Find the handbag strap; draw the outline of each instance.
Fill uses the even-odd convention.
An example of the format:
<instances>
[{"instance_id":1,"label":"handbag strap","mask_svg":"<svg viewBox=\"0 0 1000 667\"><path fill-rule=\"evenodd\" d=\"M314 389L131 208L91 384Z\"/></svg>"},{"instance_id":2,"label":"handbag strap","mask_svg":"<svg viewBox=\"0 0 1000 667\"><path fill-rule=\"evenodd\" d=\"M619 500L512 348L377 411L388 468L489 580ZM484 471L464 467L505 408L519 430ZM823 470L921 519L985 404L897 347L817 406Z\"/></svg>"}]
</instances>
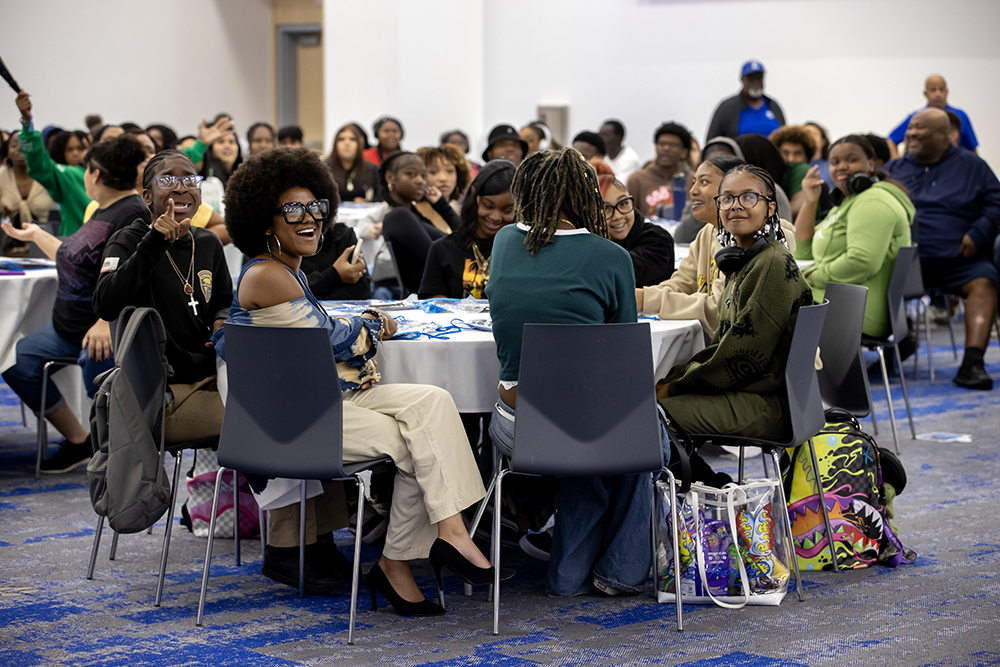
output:
<instances>
[{"instance_id":1,"label":"handbag strap","mask_svg":"<svg viewBox=\"0 0 1000 667\"><path fill-rule=\"evenodd\" d=\"M734 542L737 560L739 567L744 600L740 603L730 603L722 600L713 594L708 584L702 543L704 532L704 526L701 521L701 514L698 510L698 491L694 489L690 490L689 494L691 498L692 508L695 520L697 533L695 542L697 566L703 587L711 600L718 606L730 609L741 609L748 604L750 597L748 577L738 545L738 536L735 518L735 510L732 496L735 489L740 488L735 485L727 485L726 489L718 490L726 493L731 535Z\"/></svg>"}]
</instances>

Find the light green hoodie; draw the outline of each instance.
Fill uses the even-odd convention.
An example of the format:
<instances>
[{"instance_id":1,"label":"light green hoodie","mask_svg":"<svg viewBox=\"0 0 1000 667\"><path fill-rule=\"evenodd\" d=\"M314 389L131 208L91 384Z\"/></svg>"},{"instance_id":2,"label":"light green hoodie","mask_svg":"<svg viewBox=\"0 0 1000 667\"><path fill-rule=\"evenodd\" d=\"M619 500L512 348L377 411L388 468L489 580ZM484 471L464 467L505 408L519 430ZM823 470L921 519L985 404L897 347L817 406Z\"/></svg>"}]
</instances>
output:
<instances>
[{"instance_id":1,"label":"light green hoodie","mask_svg":"<svg viewBox=\"0 0 1000 667\"><path fill-rule=\"evenodd\" d=\"M887 300L887 292L899 247L911 245L910 227L914 217L914 206L905 193L894 184L879 182L861 194L847 196L839 206L834 207L823 221L817 224L812 241L799 241L794 253L795 259L815 259L815 264L805 270L816 302L822 302L827 283L834 282L868 286L867 302L863 329L864 335L886 337L891 331Z\"/></svg>"}]
</instances>

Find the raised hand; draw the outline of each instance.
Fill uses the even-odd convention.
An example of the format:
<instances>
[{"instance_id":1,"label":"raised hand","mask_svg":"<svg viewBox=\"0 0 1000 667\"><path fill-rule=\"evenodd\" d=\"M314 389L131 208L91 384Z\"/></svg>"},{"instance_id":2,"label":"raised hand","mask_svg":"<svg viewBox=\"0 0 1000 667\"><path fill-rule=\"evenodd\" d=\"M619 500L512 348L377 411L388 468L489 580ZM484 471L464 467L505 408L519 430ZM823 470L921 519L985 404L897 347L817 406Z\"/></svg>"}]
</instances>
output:
<instances>
[{"instance_id":1,"label":"raised hand","mask_svg":"<svg viewBox=\"0 0 1000 667\"><path fill-rule=\"evenodd\" d=\"M153 229L161 233L171 243L186 235L190 229L191 219L187 217L178 223L174 217L174 202L171 197L167 203L167 209L153 224Z\"/></svg>"},{"instance_id":2,"label":"raised hand","mask_svg":"<svg viewBox=\"0 0 1000 667\"><path fill-rule=\"evenodd\" d=\"M234 123L232 119L225 116L209 127L206 119L203 119L199 128L198 137L205 145L210 145L226 134L232 132Z\"/></svg>"},{"instance_id":3,"label":"raised hand","mask_svg":"<svg viewBox=\"0 0 1000 667\"><path fill-rule=\"evenodd\" d=\"M823 180L819 173L819 166L812 166L802 180L802 191L806 202L810 203L814 206L819 200L822 190Z\"/></svg>"},{"instance_id":4,"label":"raised hand","mask_svg":"<svg viewBox=\"0 0 1000 667\"><path fill-rule=\"evenodd\" d=\"M19 92L16 98L16 103L22 117L22 123L25 124L29 123L31 119L32 109L32 103L30 99L30 95L22 89Z\"/></svg>"}]
</instances>

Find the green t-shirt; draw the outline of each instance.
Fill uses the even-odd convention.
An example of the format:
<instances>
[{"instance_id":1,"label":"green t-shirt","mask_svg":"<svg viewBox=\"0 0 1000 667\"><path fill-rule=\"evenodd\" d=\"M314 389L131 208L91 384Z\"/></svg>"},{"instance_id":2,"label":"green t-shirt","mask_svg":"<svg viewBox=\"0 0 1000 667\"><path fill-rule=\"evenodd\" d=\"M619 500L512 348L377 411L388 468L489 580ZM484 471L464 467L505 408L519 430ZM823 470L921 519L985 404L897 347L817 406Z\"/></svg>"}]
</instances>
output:
<instances>
[{"instance_id":1,"label":"green t-shirt","mask_svg":"<svg viewBox=\"0 0 1000 667\"><path fill-rule=\"evenodd\" d=\"M582 230L557 231L553 241L532 255L524 243L529 228L520 223L502 228L495 237L490 268L490 280L486 288L500 368L500 381L518 380L523 327L525 323L587 324L637 322L633 263L628 252L613 242Z\"/></svg>"}]
</instances>

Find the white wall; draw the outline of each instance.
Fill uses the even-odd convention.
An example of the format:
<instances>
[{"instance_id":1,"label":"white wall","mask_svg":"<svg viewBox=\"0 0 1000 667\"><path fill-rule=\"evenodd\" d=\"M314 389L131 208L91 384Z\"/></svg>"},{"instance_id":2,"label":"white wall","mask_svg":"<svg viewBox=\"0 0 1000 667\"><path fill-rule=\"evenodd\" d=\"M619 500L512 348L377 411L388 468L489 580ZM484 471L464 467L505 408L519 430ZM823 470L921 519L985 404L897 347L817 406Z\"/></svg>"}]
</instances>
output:
<instances>
[{"instance_id":1,"label":"white wall","mask_svg":"<svg viewBox=\"0 0 1000 667\"><path fill-rule=\"evenodd\" d=\"M175 128L179 135L196 133L200 120L225 110L235 117L239 133L258 120L273 122L273 42L270 0L22 0L4 3L0 54L20 85L32 95L37 127L52 124L84 130L84 115L99 112L107 122L135 121L143 126L161 121ZM11 130L17 123L18 115L12 91L4 83L0 95L0 127Z\"/></svg>"},{"instance_id":2,"label":"white wall","mask_svg":"<svg viewBox=\"0 0 1000 667\"><path fill-rule=\"evenodd\" d=\"M489 127L502 121L520 126L534 117L538 103L569 103L571 130L594 129L607 117L619 117L630 131L627 141L645 157L652 157L652 132L661 121L678 120L703 141L716 103L739 90L739 65L750 57L762 60L767 68L766 91L783 105L789 123L817 120L826 126L833 138L855 131L886 133L922 103L923 80L931 73L942 73L950 83L950 103L969 112L982 145L981 155L1000 166L1000 131L991 114L1000 106L1000 42L993 33L1000 24L1000 2L993 0L895 0L371 0L363 4L347 0L326 0L324 8L328 81L326 112L328 129L356 119L367 125L385 111L398 115L407 127L406 147L435 143L440 132L456 124L466 130L480 149Z\"/></svg>"}]
</instances>

